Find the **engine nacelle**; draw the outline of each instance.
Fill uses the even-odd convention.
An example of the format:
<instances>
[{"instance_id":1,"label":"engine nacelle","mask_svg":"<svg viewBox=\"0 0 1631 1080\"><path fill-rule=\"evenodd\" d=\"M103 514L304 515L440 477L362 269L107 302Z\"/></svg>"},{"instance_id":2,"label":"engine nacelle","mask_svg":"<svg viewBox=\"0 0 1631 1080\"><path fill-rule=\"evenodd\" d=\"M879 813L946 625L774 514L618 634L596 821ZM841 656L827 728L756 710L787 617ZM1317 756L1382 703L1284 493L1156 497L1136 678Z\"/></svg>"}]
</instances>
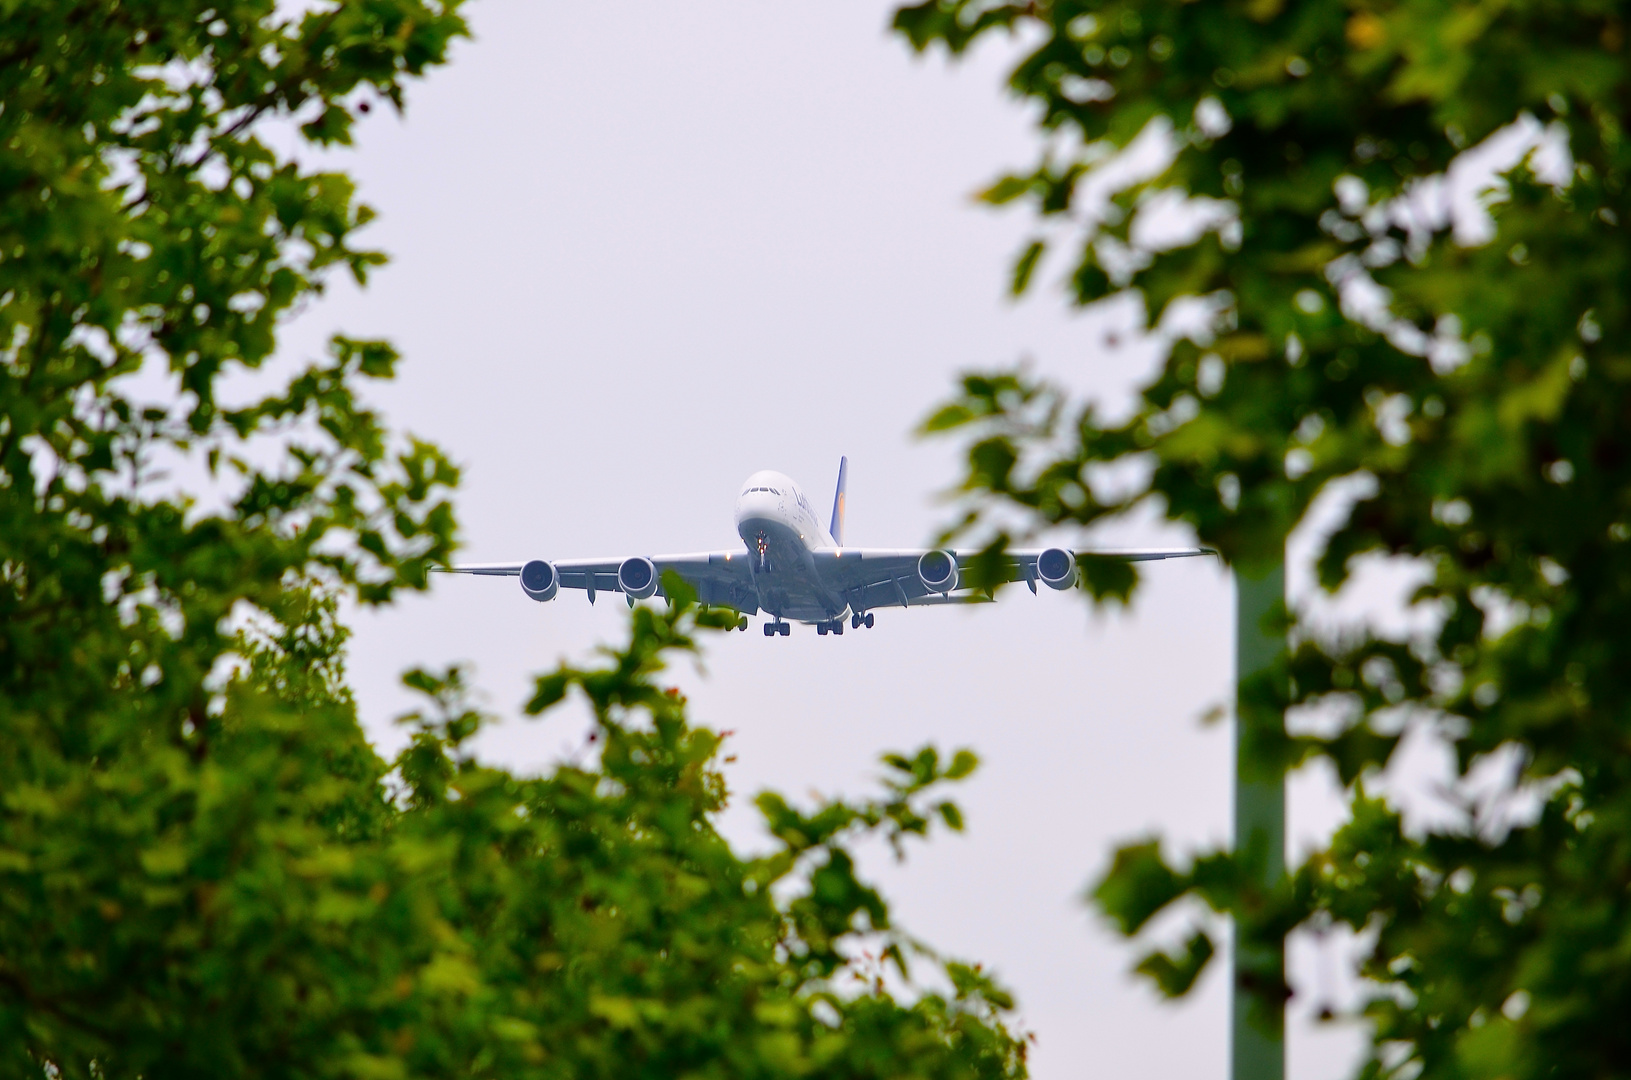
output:
<instances>
[{"instance_id":1,"label":"engine nacelle","mask_svg":"<svg viewBox=\"0 0 1631 1080\"><path fill-rule=\"evenodd\" d=\"M917 565L917 572L921 582L928 591L938 593L947 593L957 587L958 569L955 557L952 553L944 551L930 551L920 556Z\"/></svg>"},{"instance_id":2,"label":"engine nacelle","mask_svg":"<svg viewBox=\"0 0 1631 1080\"><path fill-rule=\"evenodd\" d=\"M521 586L528 597L536 601L543 602L553 600L559 591L560 576L553 563L542 560L531 560L522 567L520 575Z\"/></svg>"},{"instance_id":3,"label":"engine nacelle","mask_svg":"<svg viewBox=\"0 0 1631 1080\"><path fill-rule=\"evenodd\" d=\"M657 569L651 559L643 557L632 557L623 561L618 569L617 579L620 590L632 600L646 599L655 594L659 585Z\"/></svg>"},{"instance_id":4,"label":"engine nacelle","mask_svg":"<svg viewBox=\"0 0 1631 1080\"><path fill-rule=\"evenodd\" d=\"M1074 554L1068 550L1059 548L1049 548L1040 554L1036 566L1039 579L1048 586L1056 590L1065 590L1073 587L1078 579L1078 568Z\"/></svg>"}]
</instances>

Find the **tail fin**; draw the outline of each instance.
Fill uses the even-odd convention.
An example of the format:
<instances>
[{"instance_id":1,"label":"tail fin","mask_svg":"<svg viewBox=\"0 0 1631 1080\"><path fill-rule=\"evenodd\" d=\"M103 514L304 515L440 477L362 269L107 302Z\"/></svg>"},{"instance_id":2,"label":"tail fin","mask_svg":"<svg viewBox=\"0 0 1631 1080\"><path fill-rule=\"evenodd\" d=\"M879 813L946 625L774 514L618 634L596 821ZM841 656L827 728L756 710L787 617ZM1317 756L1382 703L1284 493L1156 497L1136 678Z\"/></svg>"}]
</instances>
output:
<instances>
[{"instance_id":1,"label":"tail fin","mask_svg":"<svg viewBox=\"0 0 1631 1080\"><path fill-rule=\"evenodd\" d=\"M843 530L845 514L845 505L847 478L847 457L841 457L830 530L834 542L842 547L843 541Z\"/></svg>"}]
</instances>

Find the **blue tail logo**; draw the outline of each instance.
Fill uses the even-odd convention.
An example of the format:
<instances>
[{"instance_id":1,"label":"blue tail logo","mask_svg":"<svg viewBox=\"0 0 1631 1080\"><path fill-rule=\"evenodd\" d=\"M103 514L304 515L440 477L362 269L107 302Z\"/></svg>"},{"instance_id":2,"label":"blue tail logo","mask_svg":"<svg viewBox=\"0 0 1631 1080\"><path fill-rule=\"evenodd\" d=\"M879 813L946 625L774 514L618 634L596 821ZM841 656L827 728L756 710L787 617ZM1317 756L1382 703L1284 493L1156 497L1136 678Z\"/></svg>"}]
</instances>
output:
<instances>
[{"instance_id":1,"label":"blue tail logo","mask_svg":"<svg viewBox=\"0 0 1631 1080\"><path fill-rule=\"evenodd\" d=\"M847 457L841 456L832 515L830 533L836 545L843 546L843 533L847 479Z\"/></svg>"}]
</instances>

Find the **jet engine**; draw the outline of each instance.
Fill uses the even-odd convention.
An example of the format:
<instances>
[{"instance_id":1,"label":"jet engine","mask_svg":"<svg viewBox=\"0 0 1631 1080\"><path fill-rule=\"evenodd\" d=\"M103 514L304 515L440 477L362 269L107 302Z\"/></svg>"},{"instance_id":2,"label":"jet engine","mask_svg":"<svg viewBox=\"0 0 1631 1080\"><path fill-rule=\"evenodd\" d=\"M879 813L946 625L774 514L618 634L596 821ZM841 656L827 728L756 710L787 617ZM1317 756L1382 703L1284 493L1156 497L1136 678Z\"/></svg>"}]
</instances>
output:
<instances>
[{"instance_id":1,"label":"jet engine","mask_svg":"<svg viewBox=\"0 0 1631 1080\"><path fill-rule=\"evenodd\" d=\"M621 563L617 576L619 588L632 600L647 599L656 593L659 584L657 570L652 560L644 557L631 557Z\"/></svg>"},{"instance_id":2,"label":"jet engine","mask_svg":"<svg viewBox=\"0 0 1631 1080\"><path fill-rule=\"evenodd\" d=\"M561 577L552 562L541 560L531 560L522 567L520 575L520 582L527 596L536 601L543 602L552 600L558 593Z\"/></svg>"},{"instance_id":3,"label":"jet engine","mask_svg":"<svg viewBox=\"0 0 1631 1080\"><path fill-rule=\"evenodd\" d=\"M1056 590L1065 590L1074 586L1078 578L1078 567L1073 553L1065 549L1057 548L1049 548L1041 553L1036 564L1038 576L1043 583Z\"/></svg>"},{"instance_id":4,"label":"jet engine","mask_svg":"<svg viewBox=\"0 0 1631 1080\"><path fill-rule=\"evenodd\" d=\"M945 551L928 551L920 557L917 564L917 572L921 582L928 591L936 593L946 593L957 587L958 569L955 556Z\"/></svg>"}]
</instances>

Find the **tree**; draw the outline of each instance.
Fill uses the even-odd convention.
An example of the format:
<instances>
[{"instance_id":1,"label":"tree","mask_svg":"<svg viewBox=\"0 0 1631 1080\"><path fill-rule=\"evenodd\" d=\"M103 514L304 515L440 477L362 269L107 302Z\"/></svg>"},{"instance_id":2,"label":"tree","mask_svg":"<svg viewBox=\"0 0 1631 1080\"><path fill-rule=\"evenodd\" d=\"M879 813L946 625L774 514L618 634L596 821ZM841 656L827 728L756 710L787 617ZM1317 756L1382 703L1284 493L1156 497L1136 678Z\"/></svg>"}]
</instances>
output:
<instances>
[{"instance_id":1,"label":"tree","mask_svg":"<svg viewBox=\"0 0 1631 1080\"><path fill-rule=\"evenodd\" d=\"M1351 820L1274 891L1259 887L1250 854L1200 853L1174 867L1155 841L1123 848L1093 895L1127 935L1186 895L1232 915L1246 942L1276 940L1294 927L1345 924L1375 940L1363 963L1373 1044L1365 1076L1601 1076L1624 1072L1631 979L1623 945L1631 925L1631 770L1625 750L1631 684L1622 628L1631 583L1626 204L1628 68L1623 4L1441 4L1423 0L1221 0L1204 3L930 0L900 8L894 25L914 46L959 52L1001 28L1024 31L1010 89L1034 105L1049 147L1036 168L997 180L985 201L1034 206L1040 231L1013 267L1013 291L1025 291L1050 248L1064 250L1068 298L1081 306L1130 289L1171 348L1129 420L1114 423L1020 368L973 375L925 427L968 438L965 490L974 507L1019 506L1038 523L1088 526L1148 506L1192 528L1247 574L1264 570L1321 494L1345 494L1352 505L1318 556L1319 583L1335 591L1366 555L1409 559L1424 577L1415 599L1431 628L1389 636L1357 623L1322 631L1297 610L1286 614L1296 648L1288 661L1243 687L1242 721L1264 777L1324 757L1346 785ZM1457 823L1420 832L1368 790L1410 726L1427 726L1452 743L1462 782L1479 765L1507 770L1499 797L1466 801ZM1185 994L1213 950L1200 931L1185 949L1140 964L1169 994ZM1454 187L1470 175L1472 149L1504 160L1476 206ZM1099 599L1127 596L1137 579L1101 567L1087 582ZM1285 709L1321 714L1335 733L1286 735ZM1144 133L1144 172L1097 171ZM1111 464L1144 478L1128 493L1102 484ZM1269 999L1288 992L1275 971L1249 989Z\"/></svg>"},{"instance_id":2,"label":"tree","mask_svg":"<svg viewBox=\"0 0 1631 1080\"><path fill-rule=\"evenodd\" d=\"M390 378L399 358L387 342L334 338L328 357L266 391L278 324L342 270L361 283L384 258L355 239L372 215L343 173L310 171L268 145L267 124L293 127L307 147L348 143L354 114L403 96L464 31L457 0L364 0L281 7L272 0L21 1L0 9L0 1076L308 1076L1023 1076L1023 1045L1002 1026L1008 997L975 967L939 961L892 925L884 899L857 877L851 841L875 833L895 842L962 819L931 787L973 770L972 754L891 756L881 798L800 809L770 794L759 800L777 845L762 859L733 852L711 824L727 795L715 763L721 736L687 723L684 702L656 682L669 654L694 650L698 631L724 624L670 581L671 611L633 611L630 642L595 669L564 668L540 678L533 714L580 692L599 720L599 758L528 780L474 762L465 743L486 719L468 707L459 672L407 676L429 699L406 751L388 764L364 741L344 679L339 598L376 605L417 587L454 550L453 467L437 448L393 434L357 400L365 380Z\"/></svg>"}]
</instances>

